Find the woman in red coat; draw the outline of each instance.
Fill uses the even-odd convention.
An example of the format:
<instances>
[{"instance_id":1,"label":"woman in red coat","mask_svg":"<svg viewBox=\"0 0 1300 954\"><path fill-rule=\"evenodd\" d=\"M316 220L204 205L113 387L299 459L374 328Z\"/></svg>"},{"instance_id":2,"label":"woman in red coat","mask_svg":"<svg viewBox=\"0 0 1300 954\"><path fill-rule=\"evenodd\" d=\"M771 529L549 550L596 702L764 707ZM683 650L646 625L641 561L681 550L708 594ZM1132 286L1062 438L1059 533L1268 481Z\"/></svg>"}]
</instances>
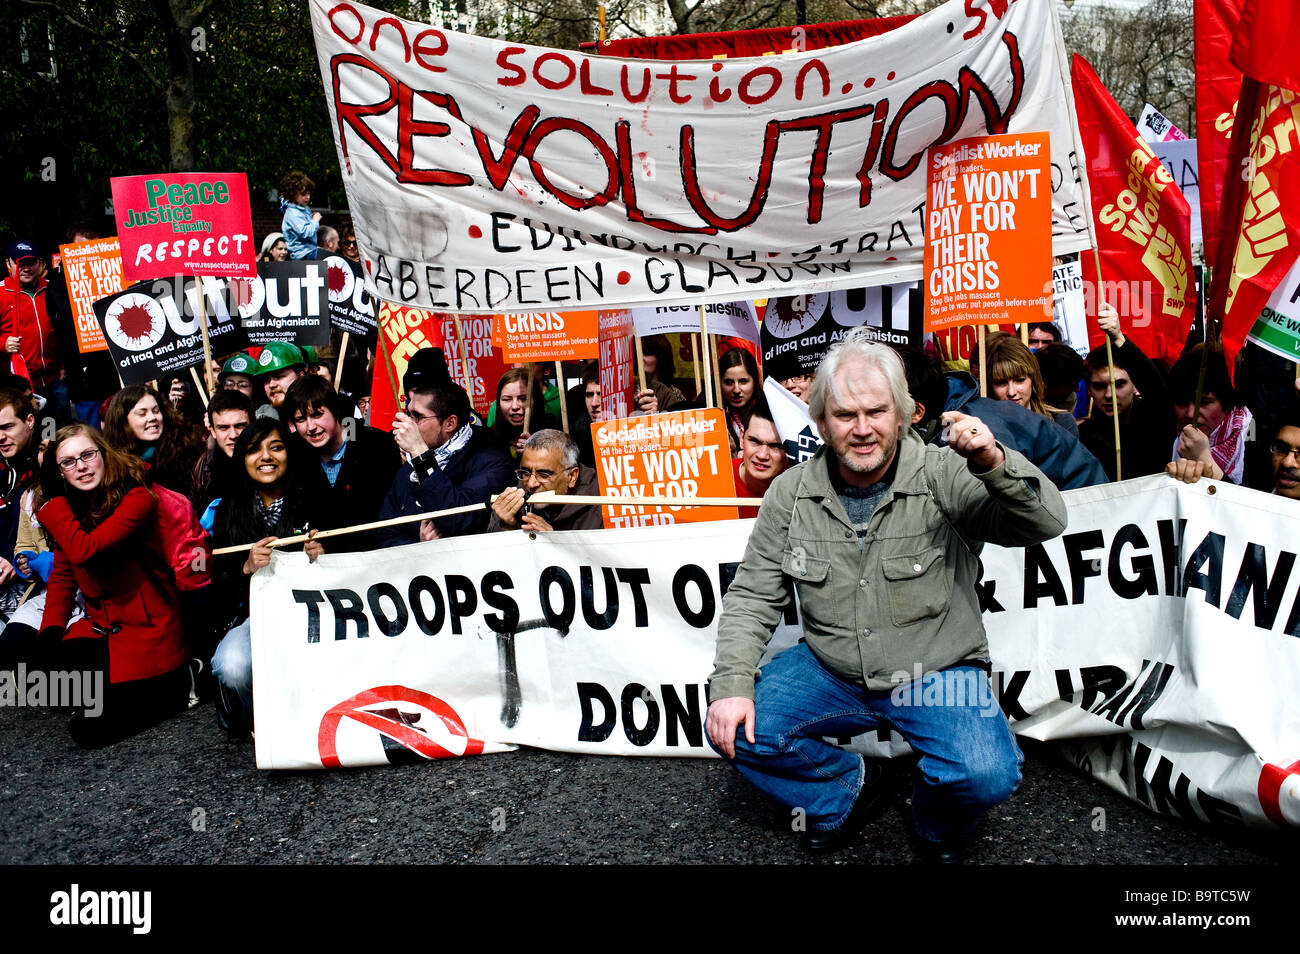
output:
<instances>
[{"instance_id":1,"label":"woman in red coat","mask_svg":"<svg viewBox=\"0 0 1300 954\"><path fill-rule=\"evenodd\" d=\"M97 430L78 423L59 430L42 465L42 486L47 500L37 517L56 545L42 627L43 639L61 638L61 663L65 668L108 673L100 714L76 713L69 727L75 742L92 748L121 740L187 707L191 681L183 640L178 590L160 535L157 499L146 486L141 461L112 449ZM84 595L88 616L67 626L78 588Z\"/></svg>"}]
</instances>

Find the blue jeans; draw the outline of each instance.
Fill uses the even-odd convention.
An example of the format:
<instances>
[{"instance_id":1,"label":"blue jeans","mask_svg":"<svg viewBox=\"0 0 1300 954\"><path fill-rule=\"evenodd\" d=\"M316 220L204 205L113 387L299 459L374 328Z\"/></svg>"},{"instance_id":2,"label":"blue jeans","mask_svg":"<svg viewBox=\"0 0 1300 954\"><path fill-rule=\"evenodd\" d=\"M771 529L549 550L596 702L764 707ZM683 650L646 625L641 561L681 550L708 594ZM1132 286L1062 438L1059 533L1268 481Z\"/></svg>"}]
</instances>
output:
<instances>
[{"instance_id":1,"label":"blue jeans","mask_svg":"<svg viewBox=\"0 0 1300 954\"><path fill-rule=\"evenodd\" d=\"M246 620L231 629L219 643L211 661L213 674L220 684L236 692L248 711L252 711L253 700L252 687L251 636L250 621Z\"/></svg>"},{"instance_id":2,"label":"blue jeans","mask_svg":"<svg viewBox=\"0 0 1300 954\"><path fill-rule=\"evenodd\" d=\"M863 782L863 757L824 741L823 737L854 736L882 726L899 732L920 757L912 800L913 820L919 836L935 842L967 835L986 810L1006 799L1019 786L1023 757L1007 722L992 695L986 673L976 667L962 666L930 674L897 690L873 691L845 681L828 671L803 642L774 656L762 670L755 687L755 745L748 744L742 727L737 731L735 768L759 789L784 806L804 809L809 826L823 831L837 828L848 816Z\"/></svg>"}]
</instances>

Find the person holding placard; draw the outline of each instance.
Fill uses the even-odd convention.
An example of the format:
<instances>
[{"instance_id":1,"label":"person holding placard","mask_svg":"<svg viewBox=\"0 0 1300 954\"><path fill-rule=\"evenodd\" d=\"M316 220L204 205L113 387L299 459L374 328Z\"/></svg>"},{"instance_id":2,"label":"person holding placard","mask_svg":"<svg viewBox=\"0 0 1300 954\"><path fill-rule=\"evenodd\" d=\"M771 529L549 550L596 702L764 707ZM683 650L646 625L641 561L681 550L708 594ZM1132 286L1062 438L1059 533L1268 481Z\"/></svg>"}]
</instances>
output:
<instances>
[{"instance_id":1,"label":"person holding placard","mask_svg":"<svg viewBox=\"0 0 1300 954\"><path fill-rule=\"evenodd\" d=\"M989 334L986 341L987 378L990 392L988 396L996 400L1009 400L1052 421L1077 438L1078 428L1071 412L1049 406L1045 400L1045 386L1041 372L1033 352L1017 338L1004 332L994 331ZM972 377L978 377L978 360L974 351L972 357Z\"/></svg>"},{"instance_id":2,"label":"person holding placard","mask_svg":"<svg viewBox=\"0 0 1300 954\"><path fill-rule=\"evenodd\" d=\"M60 420L65 420L68 411L66 387L61 380L63 365L54 327L46 310L46 270L35 244L21 240L10 244L6 259L9 274L0 285L0 343L8 354L21 356L34 391L50 402L50 413Z\"/></svg>"},{"instance_id":3,"label":"person holding placard","mask_svg":"<svg viewBox=\"0 0 1300 954\"><path fill-rule=\"evenodd\" d=\"M473 423L472 407L466 391L451 378L443 349L431 346L414 352L401 382L406 396L406 410L395 414L392 433L400 451L408 460L397 472L379 515L382 520L482 503L480 510L383 528L379 532L381 545L386 547L484 531L490 518L487 506L492 496L513 484L514 462L485 428Z\"/></svg>"},{"instance_id":4,"label":"person holding placard","mask_svg":"<svg viewBox=\"0 0 1300 954\"><path fill-rule=\"evenodd\" d=\"M46 308L54 328L56 341L73 343L61 349L68 400L76 419L98 428L103 402L122 385L109 350L81 351L78 346L77 321L68 288L67 261L62 259L60 266L50 271L46 293ZM88 223L73 223L65 232L67 243L75 244L99 239L99 233Z\"/></svg>"},{"instance_id":5,"label":"person holding placard","mask_svg":"<svg viewBox=\"0 0 1300 954\"><path fill-rule=\"evenodd\" d=\"M1252 433L1254 423L1250 410L1240 402L1228 372L1221 345L1212 345L1204 363L1202 359L1205 346L1202 342L1185 351L1171 371L1169 380L1179 432L1173 443L1171 459L1201 460L1216 465L1227 480L1241 485L1244 471L1247 436ZM1199 409L1192 407L1199 385L1201 402Z\"/></svg>"},{"instance_id":6,"label":"person holding placard","mask_svg":"<svg viewBox=\"0 0 1300 954\"><path fill-rule=\"evenodd\" d=\"M518 459L523 447L531 433L543 429L558 429L558 423L545 412L543 389L539 378L532 376L532 390L531 409L528 394L530 371L526 368L513 368L504 373L499 380L497 388L496 408L490 429L513 459ZM528 430L524 431L527 417Z\"/></svg>"},{"instance_id":7,"label":"person holding placard","mask_svg":"<svg viewBox=\"0 0 1300 954\"><path fill-rule=\"evenodd\" d=\"M308 374L299 379L289 388L284 405L286 418L296 435L315 451L329 486L326 499L336 522L345 525L368 523L376 520L395 474L403 462L392 435L352 420L353 402L333 389L324 377ZM334 549L345 552L358 552L378 547L378 539L373 531L341 536Z\"/></svg>"},{"instance_id":8,"label":"person holding placard","mask_svg":"<svg viewBox=\"0 0 1300 954\"><path fill-rule=\"evenodd\" d=\"M653 391L654 405L643 398L642 392L636 395L638 409L645 413L655 413L674 410L687 403L685 395L674 383L675 367L672 348L664 334L647 335L641 339L641 350L644 354L644 374L647 390ZM635 372L640 362L634 349L633 358Z\"/></svg>"},{"instance_id":9,"label":"person holding placard","mask_svg":"<svg viewBox=\"0 0 1300 954\"><path fill-rule=\"evenodd\" d=\"M1088 418L1079 424L1080 440L1103 466L1110 481L1117 479L1114 416L1118 413L1123 477L1127 479L1164 472L1169 459L1169 443L1176 431L1172 402L1164 377L1151 361L1121 330L1118 314L1112 306L1104 305L1098 310L1097 325L1111 338L1114 373L1114 400L1105 345L1094 348L1085 359L1086 378L1093 409Z\"/></svg>"},{"instance_id":10,"label":"person holding placard","mask_svg":"<svg viewBox=\"0 0 1300 954\"><path fill-rule=\"evenodd\" d=\"M488 532L520 529L532 532L598 529L603 527L600 506L589 504L567 504L536 507L527 500L534 492L549 491L561 495L600 496L596 471L579 463L577 444L560 430L546 429L532 434L525 443L516 475L520 485L503 490L492 503Z\"/></svg>"},{"instance_id":11,"label":"person holding placard","mask_svg":"<svg viewBox=\"0 0 1300 954\"><path fill-rule=\"evenodd\" d=\"M595 457L591 434L591 424L602 419L600 372L598 361L585 362L583 370L583 398L582 413L573 418L570 430L570 435L578 447L579 460L582 465L595 469Z\"/></svg>"},{"instance_id":12,"label":"person holding placard","mask_svg":"<svg viewBox=\"0 0 1300 954\"><path fill-rule=\"evenodd\" d=\"M212 532L214 548L255 543L250 551L215 556L213 572L214 596L211 605L221 609L225 618L216 621L222 635L211 662L218 686L218 722L234 738L245 737L252 727L253 693L249 589L254 572L270 564L273 539L318 530L334 523L322 492L323 480L305 445L294 439L287 426L274 418L258 418L241 433L232 452L238 474L216 506ZM313 561L324 552L321 542L308 539L301 548Z\"/></svg>"}]
</instances>

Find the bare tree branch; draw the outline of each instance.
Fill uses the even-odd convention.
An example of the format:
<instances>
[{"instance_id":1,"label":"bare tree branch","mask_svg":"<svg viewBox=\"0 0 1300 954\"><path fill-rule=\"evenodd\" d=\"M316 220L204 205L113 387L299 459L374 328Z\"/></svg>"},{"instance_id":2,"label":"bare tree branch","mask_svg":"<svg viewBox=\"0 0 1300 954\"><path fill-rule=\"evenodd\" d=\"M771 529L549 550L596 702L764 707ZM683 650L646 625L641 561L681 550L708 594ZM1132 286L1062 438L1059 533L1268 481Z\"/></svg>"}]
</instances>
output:
<instances>
[{"instance_id":1,"label":"bare tree branch","mask_svg":"<svg viewBox=\"0 0 1300 954\"><path fill-rule=\"evenodd\" d=\"M165 89L166 84L132 51L118 39L75 18L68 13L58 4L49 0L18 0L19 4L28 8L48 10L70 25L98 39L117 50L137 66L149 82L159 90Z\"/></svg>"}]
</instances>

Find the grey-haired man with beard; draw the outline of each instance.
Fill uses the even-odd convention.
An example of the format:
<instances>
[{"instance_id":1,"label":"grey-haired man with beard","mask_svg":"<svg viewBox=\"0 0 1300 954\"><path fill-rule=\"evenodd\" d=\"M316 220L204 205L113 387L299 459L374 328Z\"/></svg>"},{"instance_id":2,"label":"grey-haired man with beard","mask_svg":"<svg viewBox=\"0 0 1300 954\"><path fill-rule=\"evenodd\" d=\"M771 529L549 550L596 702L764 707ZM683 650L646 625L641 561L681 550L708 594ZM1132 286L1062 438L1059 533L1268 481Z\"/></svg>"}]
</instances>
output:
<instances>
[{"instance_id":1,"label":"grey-haired man with beard","mask_svg":"<svg viewBox=\"0 0 1300 954\"><path fill-rule=\"evenodd\" d=\"M987 809L1008 797L1019 784L1022 754L988 686L988 647L975 588L982 542L1018 547L1047 540L1065 529L1065 508L1057 488L1020 454L999 444L979 418L946 411L947 447L927 446L909 427L914 411L901 359L857 330L829 351L811 386L808 405L826 443L813 458L776 478L764 498L742 562L723 601L706 729L712 746L756 786L804 820L803 845L811 851L831 851L846 845L871 815L883 792L883 766L824 740L887 727L900 733L919 756L911 806L919 850L929 861L960 862L964 838ZM797 592L805 639L758 666L787 604Z\"/></svg>"}]
</instances>

